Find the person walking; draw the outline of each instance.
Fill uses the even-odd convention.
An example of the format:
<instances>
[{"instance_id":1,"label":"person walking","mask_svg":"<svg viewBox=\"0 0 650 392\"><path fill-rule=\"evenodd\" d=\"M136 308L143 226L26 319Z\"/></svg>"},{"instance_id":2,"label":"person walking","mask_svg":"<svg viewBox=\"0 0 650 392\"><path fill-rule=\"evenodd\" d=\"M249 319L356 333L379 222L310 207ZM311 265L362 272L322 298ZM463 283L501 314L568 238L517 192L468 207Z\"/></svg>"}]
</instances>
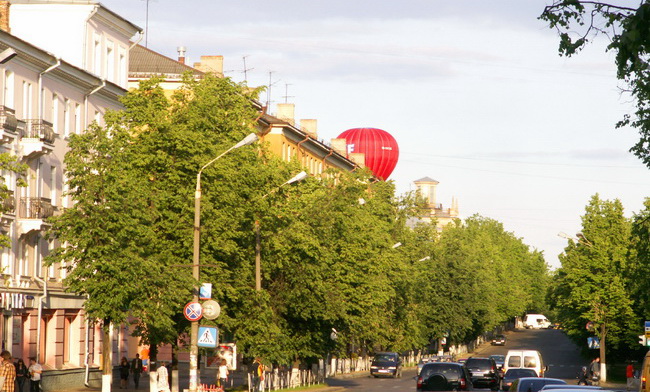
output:
<instances>
[{"instance_id":1,"label":"person walking","mask_svg":"<svg viewBox=\"0 0 650 392\"><path fill-rule=\"evenodd\" d=\"M217 384L220 387L225 388L226 383L228 378L229 372L228 373L227 363L226 359L221 358L223 359L220 360L220 365L219 365L217 373L218 377Z\"/></svg>"},{"instance_id":2,"label":"person walking","mask_svg":"<svg viewBox=\"0 0 650 392\"><path fill-rule=\"evenodd\" d=\"M258 392L262 387L262 382L264 379L264 366L261 361L261 359L257 356L251 366L250 371L252 386L252 392Z\"/></svg>"},{"instance_id":3,"label":"person walking","mask_svg":"<svg viewBox=\"0 0 650 392\"><path fill-rule=\"evenodd\" d=\"M170 392L168 377L168 372L164 361L160 361L158 368L156 372L157 376L157 392Z\"/></svg>"},{"instance_id":4,"label":"person walking","mask_svg":"<svg viewBox=\"0 0 650 392\"><path fill-rule=\"evenodd\" d=\"M634 366L630 363L629 363L626 368L627 389L628 390L632 390L634 387Z\"/></svg>"},{"instance_id":5,"label":"person walking","mask_svg":"<svg viewBox=\"0 0 650 392\"><path fill-rule=\"evenodd\" d=\"M139 387L139 382L140 376L143 371L143 363L141 359L140 358L139 354L136 353L135 357L132 361L131 366L131 372L133 376L135 387L137 390Z\"/></svg>"},{"instance_id":6,"label":"person walking","mask_svg":"<svg viewBox=\"0 0 650 392\"><path fill-rule=\"evenodd\" d=\"M16 372L16 386L18 392L24 392L24 386L26 382L29 377L29 371L27 367L22 359L18 359L15 364Z\"/></svg>"},{"instance_id":7,"label":"person walking","mask_svg":"<svg viewBox=\"0 0 650 392\"><path fill-rule=\"evenodd\" d=\"M42 366L37 362L35 357L29 357L30 365L28 369L30 376L30 392L40 392L40 388L42 373Z\"/></svg>"},{"instance_id":8,"label":"person walking","mask_svg":"<svg viewBox=\"0 0 650 392\"><path fill-rule=\"evenodd\" d=\"M5 350L0 353L0 357L2 361L0 365L0 376L4 381L0 391L5 392L15 392L16 368L12 362L12 357L9 351Z\"/></svg>"},{"instance_id":9,"label":"person walking","mask_svg":"<svg viewBox=\"0 0 650 392\"><path fill-rule=\"evenodd\" d=\"M596 357L590 364L589 368L590 376L592 383L592 385L599 385L600 375L600 358Z\"/></svg>"},{"instance_id":10,"label":"person walking","mask_svg":"<svg viewBox=\"0 0 650 392\"><path fill-rule=\"evenodd\" d=\"M123 357L120 362L119 366L120 382L120 389L126 389L128 385L128 379L130 370L130 366L128 361L126 357Z\"/></svg>"}]
</instances>

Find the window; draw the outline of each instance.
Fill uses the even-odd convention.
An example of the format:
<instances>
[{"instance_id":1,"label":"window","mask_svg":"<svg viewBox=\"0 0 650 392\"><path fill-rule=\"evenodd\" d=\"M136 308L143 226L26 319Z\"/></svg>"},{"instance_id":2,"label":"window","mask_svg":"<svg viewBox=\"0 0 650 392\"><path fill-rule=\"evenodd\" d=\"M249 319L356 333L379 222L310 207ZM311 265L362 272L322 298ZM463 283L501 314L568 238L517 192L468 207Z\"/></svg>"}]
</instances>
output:
<instances>
[{"instance_id":1,"label":"window","mask_svg":"<svg viewBox=\"0 0 650 392\"><path fill-rule=\"evenodd\" d=\"M125 88L127 84L127 77L126 79L127 71L128 67L126 61L126 50L124 47L120 47L119 50L118 73L119 77L116 83Z\"/></svg>"},{"instance_id":2,"label":"window","mask_svg":"<svg viewBox=\"0 0 650 392\"><path fill-rule=\"evenodd\" d=\"M75 105L74 118L74 133L81 134L82 130L81 121L81 109L80 104L76 103Z\"/></svg>"},{"instance_id":3,"label":"window","mask_svg":"<svg viewBox=\"0 0 650 392\"><path fill-rule=\"evenodd\" d=\"M62 175L62 192L61 198L62 196L62 201L61 203L62 207L67 208L69 207L69 197L67 194L69 190L69 187L66 172L65 174L65 170Z\"/></svg>"},{"instance_id":4,"label":"window","mask_svg":"<svg viewBox=\"0 0 650 392\"><path fill-rule=\"evenodd\" d=\"M12 262L12 258L13 252L10 251L10 247L4 247L0 256L1 257L0 266L2 274L7 274L12 275L13 273ZM11 225L7 234L10 240L13 238L13 225Z\"/></svg>"},{"instance_id":5,"label":"window","mask_svg":"<svg viewBox=\"0 0 650 392\"><path fill-rule=\"evenodd\" d=\"M41 243L42 239L40 235L37 235L34 248L34 274L38 277L43 278L43 261L41 253Z\"/></svg>"},{"instance_id":6,"label":"window","mask_svg":"<svg viewBox=\"0 0 650 392\"><path fill-rule=\"evenodd\" d=\"M57 167L55 166L51 166L50 169L50 194L51 204L54 206L58 205L57 194L56 179L57 171Z\"/></svg>"},{"instance_id":7,"label":"window","mask_svg":"<svg viewBox=\"0 0 650 392\"><path fill-rule=\"evenodd\" d=\"M106 56L106 73L105 78L110 81L115 81L115 61L114 44L111 40L107 41Z\"/></svg>"},{"instance_id":8,"label":"window","mask_svg":"<svg viewBox=\"0 0 650 392\"><path fill-rule=\"evenodd\" d=\"M58 133L59 126L58 121L59 123L59 98L57 94L53 94L52 96L52 100L51 109L52 116L51 121L52 119L53 132Z\"/></svg>"},{"instance_id":9,"label":"window","mask_svg":"<svg viewBox=\"0 0 650 392\"><path fill-rule=\"evenodd\" d=\"M102 74L102 70L101 68L102 62L101 53L102 55L101 46L101 36L97 34L95 34L94 39L94 68L93 70L95 74L101 76Z\"/></svg>"},{"instance_id":10,"label":"window","mask_svg":"<svg viewBox=\"0 0 650 392\"><path fill-rule=\"evenodd\" d=\"M64 136L67 137L70 135L70 112L69 114L70 106L70 100L66 98L64 101L63 113L64 121Z\"/></svg>"},{"instance_id":11,"label":"window","mask_svg":"<svg viewBox=\"0 0 650 392\"><path fill-rule=\"evenodd\" d=\"M28 119L32 119L32 110L31 106L32 100L32 84L23 80L23 108L22 106L23 114L23 118Z\"/></svg>"},{"instance_id":12,"label":"window","mask_svg":"<svg viewBox=\"0 0 650 392\"><path fill-rule=\"evenodd\" d=\"M99 111L95 110L94 115L94 121L98 124L96 125L101 125L101 113Z\"/></svg>"},{"instance_id":13,"label":"window","mask_svg":"<svg viewBox=\"0 0 650 392\"><path fill-rule=\"evenodd\" d=\"M9 108L15 108L14 101L14 72L7 70L5 73L4 97L3 101L5 106Z\"/></svg>"}]
</instances>

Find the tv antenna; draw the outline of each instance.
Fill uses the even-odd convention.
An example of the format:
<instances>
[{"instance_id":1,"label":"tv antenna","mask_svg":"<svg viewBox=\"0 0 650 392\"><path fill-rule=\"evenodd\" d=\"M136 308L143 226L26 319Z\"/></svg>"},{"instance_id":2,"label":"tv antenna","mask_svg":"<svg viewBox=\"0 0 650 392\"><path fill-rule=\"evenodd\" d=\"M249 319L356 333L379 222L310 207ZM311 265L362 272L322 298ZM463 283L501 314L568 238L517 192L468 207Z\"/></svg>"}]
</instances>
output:
<instances>
[{"instance_id":1,"label":"tv antenna","mask_svg":"<svg viewBox=\"0 0 650 392\"><path fill-rule=\"evenodd\" d=\"M269 107L272 101L271 100L271 94L272 86L281 81L279 80L278 80L274 82L272 80L272 76L275 71L269 71L269 82L267 90L267 102L266 106Z\"/></svg>"},{"instance_id":2,"label":"tv antenna","mask_svg":"<svg viewBox=\"0 0 650 392\"><path fill-rule=\"evenodd\" d=\"M244 55L243 57L242 55L243 65L244 67L242 72L244 75L244 80L247 84L247 75L248 71L255 69L253 68L247 68L246 59L248 56L249 55Z\"/></svg>"},{"instance_id":3,"label":"tv antenna","mask_svg":"<svg viewBox=\"0 0 650 392\"><path fill-rule=\"evenodd\" d=\"M282 98L286 99L285 100L285 103L288 103L288 98L295 98L295 96L292 96L288 95L288 87L293 84L287 83L285 83L285 94Z\"/></svg>"}]
</instances>

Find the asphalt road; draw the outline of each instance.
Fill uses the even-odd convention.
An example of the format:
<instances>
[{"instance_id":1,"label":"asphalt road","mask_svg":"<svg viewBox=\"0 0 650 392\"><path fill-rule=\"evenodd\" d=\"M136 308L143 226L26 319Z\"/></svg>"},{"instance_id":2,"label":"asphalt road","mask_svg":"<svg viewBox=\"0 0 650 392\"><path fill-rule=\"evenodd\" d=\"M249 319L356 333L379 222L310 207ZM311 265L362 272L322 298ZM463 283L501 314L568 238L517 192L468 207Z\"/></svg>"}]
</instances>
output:
<instances>
[{"instance_id":1,"label":"asphalt road","mask_svg":"<svg viewBox=\"0 0 650 392\"><path fill-rule=\"evenodd\" d=\"M586 364L579 355L579 350L566 336L561 330L518 330L506 332L507 341L505 346L493 346L485 344L478 348L476 352L468 354L466 356L488 356L494 354L500 354L505 355L509 349L534 349L541 352L545 364L549 367L547 377L559 378L564 379L571 384L576 384L576 376L580 367ZM414 392L416 385L416 369L404 369L402 379L380 378L376 379L364 374L359 377L328 379L327 384L334 387L344 387L345 391L364 392L378 391L397 392L405 391Z\"/></svg>"}]
</instances>

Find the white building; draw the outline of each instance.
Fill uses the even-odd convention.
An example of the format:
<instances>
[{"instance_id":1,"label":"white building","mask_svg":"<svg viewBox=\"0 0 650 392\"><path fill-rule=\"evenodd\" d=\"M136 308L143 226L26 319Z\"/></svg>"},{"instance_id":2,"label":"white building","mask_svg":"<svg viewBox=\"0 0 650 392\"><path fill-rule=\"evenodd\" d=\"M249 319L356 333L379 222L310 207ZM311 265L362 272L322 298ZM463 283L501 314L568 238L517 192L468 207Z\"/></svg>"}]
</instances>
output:
<instances>
[{"instance_id":1,"label":"white building","mask_svg":"<svg viewBox=\"0 0 650 392\"><path fill-rule=\"evenodd\" d=\"M45 218L61 213L71 202L65 195L65 169L63 161L69 135L82 132L95 120L101 125L107 109L120 109L119 97L126 92L130 40L140 29L92 0L47 1L14 0L0 2L0 79L0 150L16 155L29 167L25 177L28 187L16 187L16 176L2 173L15 196L4 201L9 210L2 215L0 229L11 238L11 248L1 249L0 264L5 285L0 288L0 344L17 358L37 356L45 369L43 384L45 389L60 389L83 385L85 365L97 368L101 342L98 327L88 326L82 310L83 298L62 292L62 281L66 271L59 266L44 267L43 258L58 244L44 237L49 227ZM126 350L125 330L115 334L115 349L121 353Z\"/></svg>"}]
</instances>

